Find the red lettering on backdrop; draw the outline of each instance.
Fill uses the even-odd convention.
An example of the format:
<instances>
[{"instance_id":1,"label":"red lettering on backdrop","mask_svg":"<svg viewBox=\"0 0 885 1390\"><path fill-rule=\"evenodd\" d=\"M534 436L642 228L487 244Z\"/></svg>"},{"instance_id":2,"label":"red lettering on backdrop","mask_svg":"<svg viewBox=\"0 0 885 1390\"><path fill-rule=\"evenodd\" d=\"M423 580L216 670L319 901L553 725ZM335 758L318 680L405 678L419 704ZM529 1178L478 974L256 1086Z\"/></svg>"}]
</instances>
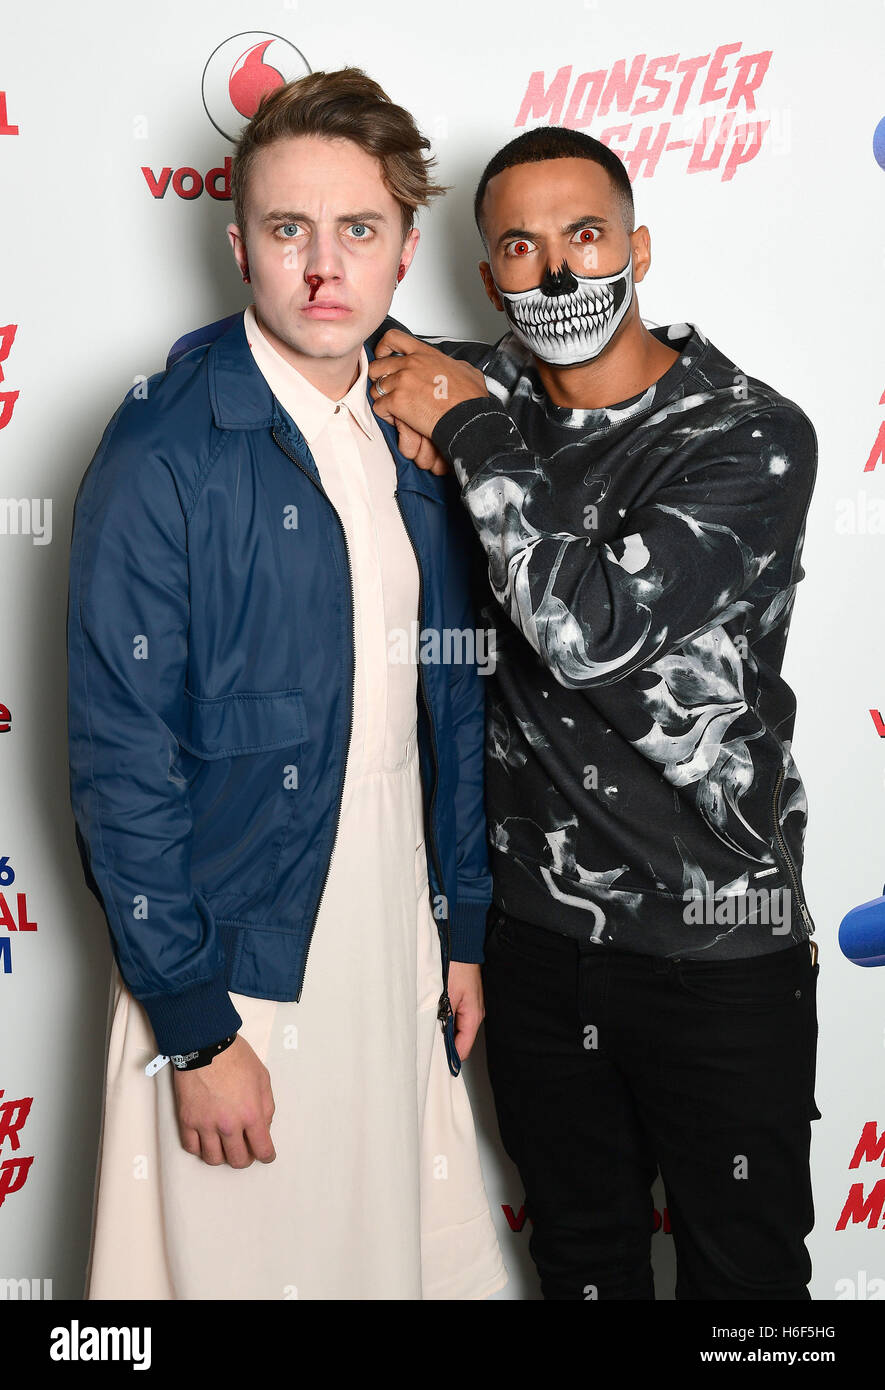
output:
<instances>
[{"instance_id":1,"label":"red lettering on backdrop","mask_svg":"<svg viewBox=\"0 0 885 1390\"><path fill-rule=\"evenodd\" d=\"M2 364L8 357L14 342L18 325L11 323L4 326L0 327L0 381L2 381L4 376Z\"/></svg>"},{"instance_id":2,"label":"red lettering on backdrop","mask_svg":"<svg viewBox=\"0 0 885 1390\"><path fill-rule=\"evenodd\" d=\"M219 200L230 199L230 184L232 169L232 157L227 155L222 166L218 166L210 169L205 176L205 190L212 197ZM221 180L221 187L218 186L219 176Z\"/></svg>"},{"instance_id":3,"label":"red lettering on backdrop","mask_svg":"<svg viewBox=\"0 0 885 1390\"><path fill-rule=\"evenodd\" d=\"M727 88L716 88L715 83L725 75L725 67L721 60L723 56L740 50L740 42L721 46L714 53L700 99L700 104L704 104L709 101L718 101L727 95Z\"/></svg>"},{"instance_id":4,"label":"red lettering on backdrop","mask_svg":"<svg viewBox=\"0 0 885 1390\"><path fill-rule=\"evenodd\" d=\"M0 381L4 380L4 374L2 364L9 355L16 335L18 324L8 324L0 328ZM20 391L0 391L0 429L5 428L11 420L15 404L19 396Z\"/></svg>"},{"instance_id":5,"label":"red lettering on backdrop","mask_svg":"<svg viewBox=\"0 0 885 1390\"><path fill-rule=\"evenodd\" d=\"M702 129L694 144L687 172L692 173L717 168L722 159L722 146L729 133L735 117L735 112L726 112L713 144L713 154L704 156L709 137L715 126L716 118L711 116L704 119Z\"/></svg>"},{"instance_id":6,"label":"red lettering on backdrop","mask_svg":"<svg viewBox=\"0 0 885 1390\"><path fill-rule=\"evenodd\" d=\"M761 147L762 139L770 123L766 121L738 125L734 130L734 137L730 154L723 171L722 181L729 181L734 175L736 168L754 158Z\"/></svg>"},{"instance_id":7,"label":"red lettering on backdrop","mask_svg":"<svg viewBox=\"0 0 885 1390\"><path fill-rule=\"evenodd\" d=\"M727 104L735 107L742 98L747 110L755 110L754 94L767 73L772 55L772 50L751 55L745 55L736 61L735 67L739 70ZM749 75L752 69L752 81Z\"/></svg>"},{"instance_id":8,"label":"red lettering on backdrop","mask_svg":"<svg viewBox=\"0 0 885 1390\"><path fill-rule=\"evenodd\" d=\"M215 200L229 200L232 165L232 156L226 156L222 164L209 169L204 180L199 171L187 165L173 171L172 166L165 166L157 176L148 165L140 168L152 197L162 200L171 184L174 192L183 199L190 200L197 198L205 191Z\"/></svg>"},{"instance_id":9,"label":"red lettering on backdrop","mask_svg":"<svg viewBox=\"0 0 885 1390\"><path fill-rule=\"evenodd\" d=\"M734 124L739 110L756 111L756 95L769 69L772 50L740 55L740 42L719 45L714 52L680 59L678 53L648 57L643 53L615 60L609 68L577 73L570 64L560 67L549 80L543 70L530 72L514 125L521 128L529 120L546 119L549 124L580 130L613 110L637 118L660 112L662 120L650 126L632 120L602 129L599 139L617 150L632 178L653 176L664 151L690 150L687 173L719 171L721 181L730 181L740 167L756 157L771 122L764 119ZM680 130L671 136L673 116L682 116L703 72L697 105L721 104L721 114L704 119L699 133L692 129L687 139Z\"/></svg>"},{"instance_id":10,"label":"red lettering on backdrop","mask_svg":"<svg viewBox=\"0 0 885 1390\"><path fill-rule=\"evenodd\" d=\"M677 73L684 74L674 106L673 113L677 115L684 114L690 93L694 84L694 79L709 60L710 54L684 60L677 66Z\"/></svg>"},{"instance_id":11,"label":"red lettering on backdrop","mask_svg":"<svg viewBox=\"0 0 885 1390\"><path fill-rule=\"evenodd\" d=\"M634 114L646 114L658 109L663 106L670 88L670 83L659 78L655 75L658 68L663 66L663 71L667 72L675 66L679 55L677 53L650 59L641 85L657 89L657 96L653 98L642 97L635 102L633 108Z\"/></svg>"},{"instance_id":12,"label":"red lettering on backdrop","mask_svg":"<svg viewBox=\"0 0 885 1390\"><path fill-rule=\"evenodd\" d=\"M0 91L0 135L19 135L19 125L11 125L8 120L7 111L6 91Z\"/></svg>"},{"instance_id":13,"label":"red lettering on backdrop","mask_svg":"<svg viewBox=\"0 0 885 1390\"><path fill-rule=\"evenodd\" d=\"M885 1129L880 1135L875 1120L865 1123L852 1158L849 1164L849 1168L857 1168L861 1162L875 1162L881 1159L881 1165L885 1168Z\"/></svg>"},{"instance_id":14,"label":"red lettering on backdrop","mask_svg":"<svg viewBox=\"0 0 885 1390\"><path fill-rule=\"evenodd\" d=\"M568 66L559 69L549 86L545 89L543 72L535 72L530 75L525 95L515 122L516 127L524 125L527 119L532 119L549 113L549 125L559 125L572 68Z\"/></svg>"},{"instance_id":15,"label":"red lettering on backdrop","mask_svg":"<svg viewBox=\"0 0 885 1390\"><path fill-rule=\"evenodd\" d=\"M864 471L873 471L877 464L885 459L885 420L880 425L878 433L864 467ZM883 396L881 403L885 402L885 396Z\"/></svg>"},{"instance_id":16,"label":"red lettering on backdrop","mask_svg":"<svg viewBox=\"0 0 885 1390\"><path fill-rule=\"evenodd\" d=\"M837 1231L846 1229L849 1223L856 1225L866 1223L869 1229L875 1229L882 1221L885 1204L885 1178L879 1178L865 1197L863 1182L852 1183L835 1228ZM857 1168L862 1163L878 1163L885 1168L885 1129L880 1132L876 1121L868 1121L864 1125L848 1166L852 1169Z\"/></svg>"},{"instance_id":17,"label":"red lettering on backdrop","mask_svg":"<svg viewBox=\"0 0 885 1390\"><path fill-rule=\"evenodd\" d=\"M502 1204L501 1208L511 1230L517 1233L522 1231L528 1218L524 1203L515 1214L510 1204ZM665 1235L672 1234L668 1207L665 1207L662 1213L654 1208L652 1218L652 1234L656 1233L661 1229Z\"/></svg>"},{"instance_id":18,"label":"red lettering on backdrop","mask_svg":"<svg viewBox=\"0 0 885 1390\"><path fill-rule=\"evenodd\" d=\"M877 436L866 462L863 471L873 471L879 462L885 460L885 420L880 424ZM885 390L879 398L878 404L885 404Z\"/></svg>"},{"instance_id":19,"label":"red lettering on backdrop","mask_svg":"<svg viewBox=\"0 0 885 1390\"><path fill-rule=\"evenodd\" d=\"M20 393L18 389L14 391L0 392L0 429L5 428L9 423L12 417L14 407Z\"/></svg>"},{"instance_id":20,"label":"red lettering on backdrop","mask_svg":"<svg viewBox=\"0 0 885 1390\"><path fill-rule=\"evenodd\" d=\"M7 1101L0 1105L0 1150L8 1137L11 1149L16 1151L21 1147L17 1132L22 1129L28 1117L34 1098L24 1097L14 1101ZM0 1098L4 1095L4 1091L0 1090Z\"/></svg>"},{"instance_id":21,"label":"red lettering on backdrop","mask_svg":"<svg viewBox=\"0 0 885 1390\"><path fill-rule=\"evenodd\" d=\"M18 1158L8 1159L0 1163L0 1208L7 1196L19 1191L23 1186L34 1160L33 1156L23 1156Z\"/></svg>"},{"instance_id":22,"label":"red lettering on backdrop","mask_svg":"<svg viewBox=\"0 0 885 1390\"><path fill-rule=\"evenodd\" d=\"M635 181L642 166L646 164L645 177L651 177L654 173L661 155L667 147L667 137L671 128L669 121L660 127L656 138L652 142L653 127L643 127L639 134L635 149L624 154L624 160L631 182ZM630 127L622 127L618 138L629 138Z\"/></svg>"},{"instance_id":23,"label":"red lettering on backdrop","mask_svg":"<svg viewBox=\"0 0 885 1390\"><path fill-rule=\"evenodd\" d=\"M164 168L158 178L154 176L152 170L147 166L142 166L141 170L147 182L150 192L154 198L163 198L173 173L171 166Z\"/></svg>"},{"instance_id":24,"label":"red lettering on backdrop","mask_svg":"<svg viewBox=\"0 0 885 1390\"><path fill-rule=\"evenodd\" d=\"M595 116L598 103L604 88L606 74L604 70L584 73L576 81L563 125L571 129L578 129L590 124Z\"/></svg>"},{"instance_id":25,"label":"red lettering on backdrop","mask_svg":"<svg viewBox=\"0 0 885 1390\"><path fill-rule=\"evenodd\" d=\"M23 1097L16 1100L0 1103L0 1151L8 1138L12 1151L18 1151L20 1147L19 1132L23 1127L29 1115L33 1098ZM0 1161L0 1208L8 1196L18 1191L23 1187L34 1160L33 1156L22 1155ZM0 1089L0 1098L5 1094Z\"/></svg>"},{"instance_id":26,"label":"red lettering on backdrop","mask_svg":"<svg viewBox=\"0 0 885 1390\"><path fill-rule=\"evenodd\" d=\"M885 1203L885 1179L879 1179L871 1190L868 1197L864 1198L863 1183L853 1183L835 1228L837 1231L846 1229L849 1220L854 1224L861 1224L866 1220L869 1229L874 1229L878 1226Z\"/></svg>"},{"instance_id":27,"label":"red lettering on backdrop","mask_svg":"<svg viewBox=\"0 0 885 1390\"><path fill-rule=\"evenodd\" d=\"M524 1203L519 1209L518 1213L514 1214L512 1207L508 1204L503 1204L502 1209L509 1226L515 1232L520 1232L523 1228L527 1219Z\"/></svg>"},{"instance_id":28,"label":"red lettering on backdrop","mask_svg":"<svg viewBox=\"0 0 885 1390\"><path fill-rule=\"evenodd\" d=\"M35 931L39 928L37 923L28 919L25 893L16 893L18 918L17 923L6 900L5 894L0 891L0 926L5 927L7 931Z\"/></svg>"},{"instance_id":29,"label":"red lettering on backdrop","mask_svg":"<svg viewBox=\"0 0 885 1390\"><path fill-rule=\"evenodd\" d=\"M197 197L203 192L203 181L198 171L190 167L185 167L176 171L172 181L174 190L181 198L192 199ZM188 188L184 187L184 180L188 180Z\"/></svg>"}]
</instances>

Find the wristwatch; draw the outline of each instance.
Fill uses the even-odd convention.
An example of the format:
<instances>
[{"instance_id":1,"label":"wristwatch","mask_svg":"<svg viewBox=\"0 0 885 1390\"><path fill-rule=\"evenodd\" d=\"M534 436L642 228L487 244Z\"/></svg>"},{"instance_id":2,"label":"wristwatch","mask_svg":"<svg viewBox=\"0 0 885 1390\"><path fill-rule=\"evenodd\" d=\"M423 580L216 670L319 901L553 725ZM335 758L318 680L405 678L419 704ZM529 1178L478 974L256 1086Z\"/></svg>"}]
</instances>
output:
<instances>
[{"instance_id":1,"label":"wristwatch","mask_svg":"<svg viewBox=\"0 0 885 1390\"><path fill-rule=\"evenodd\" d=\"M217 1042L186 1054L169 1054L169 1061L179 1070L191 1070L208 1065L217 1055L228 1047L235 1041L237 1034L235 1033Z\"/></svg>"}]
</instances>

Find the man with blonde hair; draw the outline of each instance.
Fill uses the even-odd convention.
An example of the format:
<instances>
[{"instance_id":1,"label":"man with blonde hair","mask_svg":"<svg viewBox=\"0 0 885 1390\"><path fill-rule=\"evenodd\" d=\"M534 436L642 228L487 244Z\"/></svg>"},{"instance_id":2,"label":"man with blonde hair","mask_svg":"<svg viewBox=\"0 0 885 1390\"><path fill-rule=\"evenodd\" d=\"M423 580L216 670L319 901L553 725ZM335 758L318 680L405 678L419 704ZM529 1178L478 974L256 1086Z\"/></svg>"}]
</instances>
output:
<instances>
[{"instance_id":1,"label":"man with blonde hair","mask_svg":"<svg viewBox=\"0 0 885 1390\"><path fill-rule=\"evenodd\" d=\"M463 512L451 481L424 472L397 450L396 430L372 413L366 340L379 327L418 247L414 213L438 192L414 120L359 69L313 74L266 95L237 145L229 242L254 301L209 344L183 342L143 392L131 390L109 424L76 496L68 618L71 794L85 874L106 914L115 960L88 1298L482 1298L507 1280L486 1199L461 1060L469 1054L483 1011L479 966L491 889L483 805L483 683L477 664L388 660L392 633L472 631Z\"/></svg>"}]
</instances>

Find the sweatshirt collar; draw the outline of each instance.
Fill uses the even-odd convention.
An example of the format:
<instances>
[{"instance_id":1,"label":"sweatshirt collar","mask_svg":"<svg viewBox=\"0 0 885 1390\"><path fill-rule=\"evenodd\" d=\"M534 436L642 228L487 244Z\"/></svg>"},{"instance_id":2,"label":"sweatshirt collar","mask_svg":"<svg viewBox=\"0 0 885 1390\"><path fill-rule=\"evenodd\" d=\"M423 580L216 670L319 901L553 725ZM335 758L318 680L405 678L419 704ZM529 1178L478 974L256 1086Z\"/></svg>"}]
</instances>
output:
<instances>
[{"instance_id":1,"label":"sweatshirt collar","mask_svg":"<svg viewBox=\"0 0 885 1390\"><path fill-rule=\"evenodd\" d=\"M624 400L604 407L583 409L561 406L551 401L547 395L531 354L509 333L496 346L495 351L511 359L508 385L504 389L508 401L521 394L530 398L533 404L542 408L550 421L568 429L605 432L641 414L646 414L679 393L682 382L697 366L700 360L709 350L709 341L696 325L685 322L659 326L649 326L649 331L660 341L677 351L679 355L661 377L643 390ZM489 389L495 391L495 382L487 377Z\"/></svg>"}]
</instances>

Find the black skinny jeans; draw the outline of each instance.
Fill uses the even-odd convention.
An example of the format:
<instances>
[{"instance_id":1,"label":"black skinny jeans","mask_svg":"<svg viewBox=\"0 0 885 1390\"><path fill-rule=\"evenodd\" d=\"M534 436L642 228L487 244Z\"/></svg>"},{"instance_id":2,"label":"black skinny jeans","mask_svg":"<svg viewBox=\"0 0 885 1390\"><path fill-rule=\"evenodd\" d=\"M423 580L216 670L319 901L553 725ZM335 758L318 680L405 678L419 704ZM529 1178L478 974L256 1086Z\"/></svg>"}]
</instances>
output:
<instances>
[{"instance_id":1,"label":"black skinny jeans","mask_svg":"<svg viewBox=\"0 0 885 1390\"><path fill-rule=\"evenodd\" d=\"M816 989L818 970L807 941L761 957L722 961L670 960L588 945L510 916L492 905L483 972L487 1056L502 1142L521 1174L531 1226L530 1248L545 1299L654 1299L650 1251L653 1211L650 1189L659 1167L665 1186L677 1261L676 1299L807 1299L811 1265L805 1241L814 1219L809 1167L810 1120L821 1117L814 1100L817 1032Z\"/></svg>"}]
</instances>

